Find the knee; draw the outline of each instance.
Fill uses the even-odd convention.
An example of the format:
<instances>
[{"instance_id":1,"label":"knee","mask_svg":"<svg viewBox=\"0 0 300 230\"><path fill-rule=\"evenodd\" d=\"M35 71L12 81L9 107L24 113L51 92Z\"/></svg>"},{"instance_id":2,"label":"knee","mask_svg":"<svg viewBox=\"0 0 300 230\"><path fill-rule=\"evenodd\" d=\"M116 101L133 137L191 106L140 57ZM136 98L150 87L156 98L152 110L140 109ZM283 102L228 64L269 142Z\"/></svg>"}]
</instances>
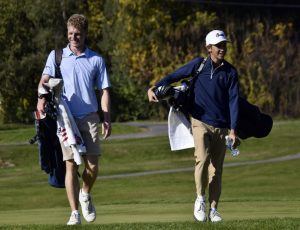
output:
<instances>
[{"instance_id":1,"label":"knee","mask_svg":"<svg viewBox=\"0 0 300 230\"><path fill-rule=\"evenodd\" d=\"M87 163L85 166L86 169L90 174L97 175L98 171L98 164Z\"/></svg>"},{"instance_id":2,"label":"knee","mask_svg":"<svg viewBox=\"0 0 300 230\"><path fill-rule=\"evenodd\" d=\"M94 156L86 156L82 159L84 159L85 166L85 170L88 174L97 175L98 171L98 157Z\"/></svg>"},{"instance_id":3,"label":"knee","mask_svg":"<svg viewBox=\"0 0 300 230\"><path fill-rule=\"evenodd\" d=\"M69 172L75 172L75 174L78 170L78 166L73 160L69 160L67 161L66 162L66 171Z\"/></svg>"},{"instance_id":4,"label":"knee","mask_svg":"<svg viewBox=\"0 0 300 230\"><path fill-rule=\"evenodd\" d=\"M210 162L208 157L206 157L199 159L200 158L196 158L195 161L195 167L202 167L207 168L209 166Z\"/></svg>"},{"instance_id":5,"label":"knee","mask_svg":"<svg viewBox=\"0 0 300 230\"><path fill-rule=\"evenodd\" d=\"M98 165L89 165L89 168L91 172L96 173L98 172Z\"/></svg>"},{"instance_id":6,"label":"knee","mask_svg":"<svg viewBox=\"0 0 300 230\"><path fill-rule=\"evenodd\" d=\"M78 167L75 163L71 161L67 161L66 164L66 178L65 176L66 180L68 180L73 181L78 179Z\"/></svg>"},{"instance_id":7,"label":"knee","mask_svg":"<svg viewBox=\"0 0 300 230\"><path fill-rule=\"evenodd\" d=\"M195 165L204 165L209 163L209 159L207 155L205 155L199 156L195 155Z\"/></svg>"}]
</instances>

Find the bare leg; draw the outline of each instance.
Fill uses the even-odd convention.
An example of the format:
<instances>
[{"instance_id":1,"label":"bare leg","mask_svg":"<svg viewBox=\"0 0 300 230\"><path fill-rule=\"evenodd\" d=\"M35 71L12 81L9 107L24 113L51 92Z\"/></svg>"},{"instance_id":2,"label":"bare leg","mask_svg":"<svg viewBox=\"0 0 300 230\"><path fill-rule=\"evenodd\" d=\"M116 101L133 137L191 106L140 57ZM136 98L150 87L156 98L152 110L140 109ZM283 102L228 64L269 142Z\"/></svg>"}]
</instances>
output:
<instances>
[{"instance_id":1,"label":"bare leg","mask_svg":"<svg viewBox=\"0 0 300 230\"><path fill-rule=\"evenodd\" d=\"M83 184L82 187L83 191L87 193L90 193L95 182L97 178L98 172L98 156L89 155L83 157L85 164L85 168L82 175Z\"/></svg>"},{"instance_id":2,"label":"bare leg","mask_svg":"<svg viewBox=\"0 0 300 230\"><path fill-rule=\"evenodd\" d=\"M77 210L78 210L78 206L79 202L78 200L79 192L79 181L77 173L78 169L78 167L74 161L75 160L67 160L66 163L66 170L65 183L66 191L69 203L72 211Z\"/></svg>"}]
</instances>

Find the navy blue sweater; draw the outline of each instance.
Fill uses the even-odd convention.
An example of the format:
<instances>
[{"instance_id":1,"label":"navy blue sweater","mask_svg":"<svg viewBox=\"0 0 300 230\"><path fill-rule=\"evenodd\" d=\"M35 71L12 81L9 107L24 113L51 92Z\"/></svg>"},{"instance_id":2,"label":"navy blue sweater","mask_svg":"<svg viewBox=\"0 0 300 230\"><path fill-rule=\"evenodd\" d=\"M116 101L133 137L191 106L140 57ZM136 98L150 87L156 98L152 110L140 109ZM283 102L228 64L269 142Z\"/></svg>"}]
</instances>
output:
<instances>
[{"instance_id":1,"label":"navy blue sweater","mask_svg":"<svg viewBox=\"0 0 300 230\"><path fill-rule=\"evenodd\" d=\"M194 87L194 98L190 112L191 116L209 125L220 128L227 128L236 129L239 110L238 102L239 94L239 88L238 75L236 69L231 64L224 60L222 65L213 70L212 59L208 57L200 74L196 77ZM168 85L191 76L195 73L203 59L204 58L196 58L167 76L157 83L156 86Z\"/></svg>"}]
</instances>

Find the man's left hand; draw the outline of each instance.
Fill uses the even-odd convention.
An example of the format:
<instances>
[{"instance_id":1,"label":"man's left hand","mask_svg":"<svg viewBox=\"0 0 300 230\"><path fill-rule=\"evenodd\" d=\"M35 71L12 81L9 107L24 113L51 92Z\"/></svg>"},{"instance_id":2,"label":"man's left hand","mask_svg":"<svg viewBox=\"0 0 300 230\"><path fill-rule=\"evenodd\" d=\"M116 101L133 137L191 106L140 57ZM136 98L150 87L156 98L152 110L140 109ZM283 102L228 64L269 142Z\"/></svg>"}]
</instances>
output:
<instances>
[{"instance_id":1,"label":"man's left hand","mask_svg":"<svg viewBox=\"0 0 300 230\"><path fill-rule=\"evenodd\" d=\"M102 131L103 139L107 139L111 134L111 123L109 122L105 122L105 120L102 124Z\"/></svg>"}]
</instances>

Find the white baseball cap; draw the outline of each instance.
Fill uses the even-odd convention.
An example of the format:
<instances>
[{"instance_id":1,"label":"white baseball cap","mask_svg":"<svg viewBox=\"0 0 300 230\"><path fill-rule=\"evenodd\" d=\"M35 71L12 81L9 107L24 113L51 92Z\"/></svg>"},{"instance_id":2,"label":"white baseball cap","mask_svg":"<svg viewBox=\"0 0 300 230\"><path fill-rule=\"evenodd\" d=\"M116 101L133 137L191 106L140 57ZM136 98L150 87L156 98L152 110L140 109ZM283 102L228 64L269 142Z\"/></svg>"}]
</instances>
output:
<instances>
[{"instance_id":1,"label":"white baseball cap","mask_svg":"<svg viewBox=\"0 0 300 230\"><path fill-rule=\"evenodd\" d=\"M210 45L214 45L219 43L223 41L228 41L224 32L220 30L214 30L210 32L209 32L206 37L206 46Z\"/></svg>"}]
</instances>

